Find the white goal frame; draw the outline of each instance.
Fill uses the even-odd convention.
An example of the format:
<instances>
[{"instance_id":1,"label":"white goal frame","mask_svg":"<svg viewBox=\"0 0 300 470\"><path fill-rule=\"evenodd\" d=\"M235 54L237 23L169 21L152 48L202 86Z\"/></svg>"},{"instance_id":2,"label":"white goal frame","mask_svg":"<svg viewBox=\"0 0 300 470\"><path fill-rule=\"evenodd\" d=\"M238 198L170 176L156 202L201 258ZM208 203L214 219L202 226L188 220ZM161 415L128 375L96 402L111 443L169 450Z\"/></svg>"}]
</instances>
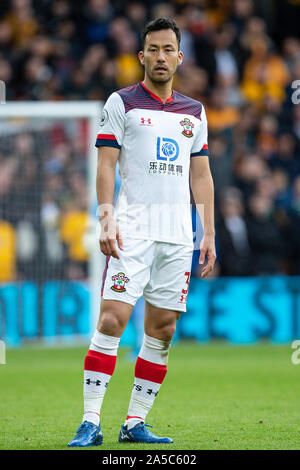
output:
<instances>
[{"instance_id":1,"label":"white goal frame","mask_svg":"<svg viewBox=\"0 0 300 470\"><path fill-rule=\"evenodd\" d=\"M62 101L54 102L26 102L7 102L0 105L0 119L19 118L45 118L58 119L70 118L84 118L88 120L89 124L88 172L88 212L91 217L89 231L90 244L89 257L89 273L90 291L91 295L90 300L90 319L91 331L93 331L96 325L100 310L100 299L102 276L105 264L105 256L100 252L99 241L98 221L96 213L94 213L93 208L97 207L96 184L97 160L97 149L95 145L97 134L99 130L100 117L103 106L103 102L89 101L78 101L66 102Z\"/></svg>"}]
</instances>

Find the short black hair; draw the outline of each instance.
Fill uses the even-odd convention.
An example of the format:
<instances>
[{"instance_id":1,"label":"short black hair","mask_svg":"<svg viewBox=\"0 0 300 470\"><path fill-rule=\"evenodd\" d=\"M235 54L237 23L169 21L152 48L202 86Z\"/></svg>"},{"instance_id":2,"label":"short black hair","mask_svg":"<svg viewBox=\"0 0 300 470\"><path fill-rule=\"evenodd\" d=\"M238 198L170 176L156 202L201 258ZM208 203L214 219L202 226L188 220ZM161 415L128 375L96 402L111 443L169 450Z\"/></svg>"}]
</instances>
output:
<instances>
[{"instance_id":1,"label":"short black hair","mask_svg":"<svg viewBox=\"0 0 300 470\"><path fill-rule=\"evenodd\" d=\"M173 30L175 32L178 44L178 48L180 46L181 36L180 30L174 20L170 18L166 18L162 17L153 20L148 23L145 27L142 33L142 47L144 50L145 41L147 34L153 31L158 31L162 30L169 29Z\"/></svg>"}]
</instances>

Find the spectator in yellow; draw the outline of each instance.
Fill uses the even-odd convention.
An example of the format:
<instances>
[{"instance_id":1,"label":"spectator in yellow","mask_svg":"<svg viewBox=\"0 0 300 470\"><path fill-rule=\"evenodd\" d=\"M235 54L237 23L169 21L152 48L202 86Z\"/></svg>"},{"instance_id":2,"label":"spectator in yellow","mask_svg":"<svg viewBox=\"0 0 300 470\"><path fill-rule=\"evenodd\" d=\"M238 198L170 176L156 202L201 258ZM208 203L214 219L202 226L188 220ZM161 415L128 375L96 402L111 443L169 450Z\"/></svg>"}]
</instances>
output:
<instances>
[{"instance_id":1,"label":"spectator in yellow","mask_svg":"<svg viewBox=\"0 0 300 470\"><path fill-rule=\"evenodd\" d=\"M133 84L142 79L142 69L139 62L137 58L137 40L134 32L128 31L126 36L122 37L121 41L119 43L118 48L119 52L116 58L117 73L116 78L117 83L120 88L128 86Z\"/></svg>"},{"instance_id":2,"label":"spectator in yellow","mask_svg":"<svg viewBox=\"0 0 300 470\"><path fill-rule=\"evenodd\" d=\"M15 280L16 276L16 236L14 228L7 222L2 220L0 223L0 282L10 282Z\"/></svg>"},{"instance_id":3,"label":"spectator in yellow","mask_svg":"<svg viewBox=\"0 0 300 470\"><path fill-rule=\"evenodd\" d=\"M210 130L213 132L220 132L227 129L234 127L239 122L240 116L240 112L237 107L227 104L225 100L225 90L220 87L214 89L210 97L209 103L206 107L206 112Z\"/></svg>"},{"instance_id":4,"label":"spectator in yellow","mask_svg":"<svg viewBox=\"0 0 300 470\"><path fill-rule=\"evenodd\" d=\"M14 44L18 47L26 47L31 41L36 33L38 28L38 24L34 16L34 12L32 8L32 4L31 0L13 0L12 5L12 9L4 19L4 22L8 23L11 27Z\"/></svg>"},{"instance_id":5,"label":"spectator in yellow","mask_svg":"<svg viewBox=\"0 0 300 470\"><path fill-rule=\"evenodd\" d=\"M272 96L283 101L285 97L284 87L288 84L290 77L289 71L282 58L273 51L269 46L267 38L261 37L252 41L251 48L252 55L245 64L242 83L242 90L244 94L250 101L259 106L263 103L264 99L268 95Z\"/></svg>"},{"instance_id":6,"label":"spectator in yellow","mask_svg":"<svg viewBox=\"0 0 300 470\"><path fill-rule=\"evenodd\" d=\"M63 242L67 245L69 258L73 261L78 262L86 262L88 259L88 254L84 246L83 241L83 236L87 230L88 216L87 212L74 207L75 208L70 207L63 215L61 219L60 231L60 235Z\"/></svg>"}]
</instances>

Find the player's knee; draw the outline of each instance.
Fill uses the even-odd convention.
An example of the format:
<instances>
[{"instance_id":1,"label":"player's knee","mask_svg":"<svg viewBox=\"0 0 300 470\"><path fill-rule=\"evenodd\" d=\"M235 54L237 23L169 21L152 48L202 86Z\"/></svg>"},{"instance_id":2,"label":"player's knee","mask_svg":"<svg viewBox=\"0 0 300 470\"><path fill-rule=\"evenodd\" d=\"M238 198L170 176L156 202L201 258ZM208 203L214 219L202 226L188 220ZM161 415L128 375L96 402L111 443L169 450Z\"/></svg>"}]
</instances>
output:
<instances>
[{"instance_id":1,"label":"player's knee","mask_svg":"<svg viewBox=\"0 0 300 470\"><path fill-rule=\"evenodd\" d=\"M112 336L118 336L123 327L123 324L120 318L119 318L111 312L105 312L100 318L98 328L101 333Z\"/></svg>"},{"instance_id":2,"label":"player's knee","mask_svg":"<svg viewBox=\"0 0 300 470\"><path fill-rule=\"evenodd\" d=\"M170 325L166 325L160 328L159 332L159 336L162 341L171 342L175 332L176 328L176 324L168 324Z\"/></svg>"}]
</instances>

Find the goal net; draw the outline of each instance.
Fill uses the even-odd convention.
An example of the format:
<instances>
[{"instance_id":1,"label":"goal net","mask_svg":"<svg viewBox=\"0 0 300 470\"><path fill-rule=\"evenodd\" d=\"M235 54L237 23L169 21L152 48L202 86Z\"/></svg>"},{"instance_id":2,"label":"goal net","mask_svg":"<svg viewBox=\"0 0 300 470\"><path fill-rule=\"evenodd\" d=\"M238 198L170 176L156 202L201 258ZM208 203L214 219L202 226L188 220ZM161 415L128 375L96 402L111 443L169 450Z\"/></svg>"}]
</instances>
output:
<instances>
[{"instance_id":1,"label":"goal net","mask_svg":"<svg viewBox=\"0 0 300 470\"><path fill-rule=\"evenodd\" d=\"M29 103L8 103L0 106L0 336L9 344L15 345L21 341L40 338L51 340L61 338L88 337L95 326L99 311L101 280L105 260L99 249L97 217L96 182L97 151L95 143L101 112L101 104L93 102L65 102Z\"/></svg>"}]
</instances>

